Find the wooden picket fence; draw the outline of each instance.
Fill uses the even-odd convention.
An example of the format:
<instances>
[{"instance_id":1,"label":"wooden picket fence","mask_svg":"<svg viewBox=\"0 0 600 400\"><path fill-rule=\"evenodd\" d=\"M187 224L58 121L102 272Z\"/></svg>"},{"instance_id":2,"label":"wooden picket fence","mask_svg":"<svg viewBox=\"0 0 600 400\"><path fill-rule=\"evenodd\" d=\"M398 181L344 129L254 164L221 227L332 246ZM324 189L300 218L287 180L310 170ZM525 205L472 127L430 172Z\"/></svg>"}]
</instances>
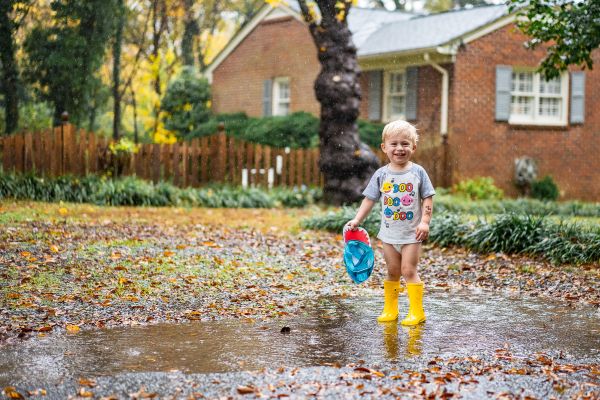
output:
<instances>
[{"instance_id":1,"label":"wooden picket fence","mask_svg":"<svg viewBox=\"0 0 600 400\"><path fill-rule=\"evenodd\" d=\"M127 159L118 160L109 152L110 139L75 128L69 124L46 131L16 134L0 138L0 152L1 164L5 172L34 172L42 176L58 176L68 174L78 176L89 174L112 172L118 167L120 175L132 175L156 182L163 180L182 187L191 186L196 187L211 183L225 183L252 186L319 186L323 184L323 177L318 168L319 149L293 149L275 148L247 142L228 136L223 132L207 137L197 138L187 142L171 144L140 144L137 152Z\"/></svg>"},{"instance_id":2,"label":"wooden picket fence","mask_svg":"<svg viewBox=\"0 0 600 400\"><path fill-rule=\"evenodd\" d=\"M268 187L283 186L323 186L324 179L318 168L319 149L292 149L276 148L247 142L228 136L223 132L213 135L171 145L161 144L140 144L137 152L127 159L117 160L109 150L110 139L88 132L76 129L71 125L67 124L47 131L23 133L0 137L0 155L3 172L33 172L42 176L72 175L77 176L110 172L122 175L133 175L151 181L169 181L180 187L196 187L212 183L226 183L235 185ZM424 165L434 183L442 182L444 170L443 149L439 147L418 150L416 161ZM377 149L377 154L382 162L386 162L384 153Z\"/></svg>"}]
</instances>

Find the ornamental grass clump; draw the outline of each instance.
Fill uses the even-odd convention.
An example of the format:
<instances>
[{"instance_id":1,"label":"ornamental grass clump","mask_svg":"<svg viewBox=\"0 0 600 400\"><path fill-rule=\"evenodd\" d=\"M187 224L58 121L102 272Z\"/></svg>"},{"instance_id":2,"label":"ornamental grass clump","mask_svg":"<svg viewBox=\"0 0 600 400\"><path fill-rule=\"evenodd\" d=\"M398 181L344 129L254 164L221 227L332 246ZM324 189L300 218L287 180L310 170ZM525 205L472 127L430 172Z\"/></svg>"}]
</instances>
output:
<instances>
[{"instance_id":1,"label":"ornamental grass clump","mask_svg":"<svg viewBox=\"0 0 600 400\"><path fill-rule=\"evenodd\" d=\"M317 202L322 196L322 190L317 188L293 189L283 188L268 190L257 188L245 188L223 185L198 188L179 188L167 182L154 183L133 177L109 178L92 175L80 178L65 176L54 178L42 178L31 175L7 174L0 173L0 198L54 202L92 203L98 205L123 206L184 206L244 208L302 207Z\"/></svg>"},{"instance_id":2,"label":"ornamental grass clump","mask_svg":"<svg viewBox=\"0 0 600 400\"><path fill-rule=\"evenodd\" d=\"M523 254L542 258L555 264L587 264L600 262L600 228L589 229L580 224L563 222L555 223L542 216L512 213L471 221L463 214L443 212L434 215L430 227L429 241L441 247L459 246L481 253ZM302 226L306 228L340 232L346 222L354 217L356 211L349 206L336 212L329 212L323 215L302 220ZM371 235L376 235L379 229L379 212L372 211L363 225Z\"/></svg>"},{"instance_id":3,"label":"ornamental grass clump","mask_svg":"<svg viewBox=\"0 0 600 400\"><path fill-rule=\"evenodd\" d=\"M484 222L478 223L476 227L464 237L465 245L469 248L482 253L492 253L499 252L513 254L526 253L529 248L535 243L543 239L547 233L547 228L543 217L528 215L509 214L499 216L488 223Z\"/></svg>"}]
</instances>

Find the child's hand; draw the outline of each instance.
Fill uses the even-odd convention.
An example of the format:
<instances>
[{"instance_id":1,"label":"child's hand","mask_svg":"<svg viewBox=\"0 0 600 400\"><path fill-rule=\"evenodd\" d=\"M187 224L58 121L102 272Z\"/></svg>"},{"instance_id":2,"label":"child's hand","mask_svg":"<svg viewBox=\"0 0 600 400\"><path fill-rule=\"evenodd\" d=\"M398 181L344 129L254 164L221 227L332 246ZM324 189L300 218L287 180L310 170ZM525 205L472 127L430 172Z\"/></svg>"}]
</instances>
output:
<instances>
[{"instance_id":1,"label":"child's hand","mask_svg":"<svg viewBox=\"0 0 600 400\"><path fill-rule=\"evenodd\" d=\"M429 235L429 224L424 222L420 222L416 229L416 240L419 241L423 241L427 239Z\"/></svg>"},{"instance_id":2,"label":"child's hand","mask_svg":"<svg viewBox=\"0 0 600 400\"><path fill-rule=\"evenodd\" d=\"M347 222L346 226L347 226L353 231L357 229L359 227L360 223L357 219L353 219L348 222Z\"/></svg>"}]
</instances>

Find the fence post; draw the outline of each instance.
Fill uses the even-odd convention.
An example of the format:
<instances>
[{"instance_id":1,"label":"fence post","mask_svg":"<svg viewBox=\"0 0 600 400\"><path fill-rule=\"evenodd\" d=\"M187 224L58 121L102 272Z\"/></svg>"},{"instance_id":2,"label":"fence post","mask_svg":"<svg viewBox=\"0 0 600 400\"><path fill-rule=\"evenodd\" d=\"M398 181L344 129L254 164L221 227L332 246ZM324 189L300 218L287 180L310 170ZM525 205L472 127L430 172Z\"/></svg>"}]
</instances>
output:
<instances>
[{"instance_id":1,"label":"fence post","mask_svg":"<svg viewBox=\"0 0 600 400\"><path fill-rule=\"evenodd\" d=\"M226 159L226 148L227 140L224 129L224 124L220 122L218 126L217 147L217 181L225 183Z\"/></svg>"}]
</instances>

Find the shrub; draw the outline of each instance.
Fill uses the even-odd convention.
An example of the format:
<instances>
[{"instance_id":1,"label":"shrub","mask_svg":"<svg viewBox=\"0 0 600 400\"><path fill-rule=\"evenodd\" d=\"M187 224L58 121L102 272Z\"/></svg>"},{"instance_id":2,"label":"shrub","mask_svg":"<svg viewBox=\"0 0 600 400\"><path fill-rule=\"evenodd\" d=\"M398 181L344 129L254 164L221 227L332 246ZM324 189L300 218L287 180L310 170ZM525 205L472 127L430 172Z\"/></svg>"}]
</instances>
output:
<instances>
[{"instance_id":1,"label":"shrub","mask_svg":"<svg viewBox=\"0 0 600 400\"><path fill-rule=\"evenodd\" d=\"M551 176L546 176L539 180L533 182L531 189L531 194L533 198L545 201L554 201L558 199L559 195L559 191L558 187L554 181Z\"/></svg>"},{"instance_id":2,"label":"shrub","mask_svg":"<svg viewBox=\"0 0 600 400\"><path fill-rule=\"evenodd\" d=\"M192 67L184 67L181 73L176 79L169 83L167 90L161 101L161 109L164 113L164 126L167 130L175 132L180 139L196 129L196 127L209 120L210 112L208 108L208 103L210 99L210 86L207 80L199 75Z\"/></svg>"},{"instance_id":3,"label":"shrub","mask_svg":"<svg viewBox=\"0 0 600 400\"><path fill-rule=\"evenodd\" d=\"M509 214L499 216L488 221L481 219L472 223L463 216L447 212L434 214L430 229L430 241L440 246L459 246L483 253L500 252L511 254L525 254L540 257L556 264L570 263L575 264L600 262L600 228L591 229L577 224L553 223L541 217L523 214ZM346 222L354 217L356 211L351 208L343 208L338 211L303 220L302 224L305 228L326 230L339 233ZM379 228L379 211L373 210L363 225L371 235L375 235Z\"/></svg>"},{"instance_id":4,"label":"shrub","mask_svg":"<svg viewBox=\"0 0 600 400\"><path fill-rule=\"evenodd\" d=\"M234 137L257 143L278 147L304 148L317 147L319 143L319 119L311 114L304 112L297 112L287 116L280 116L257 118L248 117L244 112L239 113L227 113L211 116L208 121L198 125L192 132L186 134L185 139L213 135L218 131L218 126L222 123L227 134ZM385 124L371 122L363 120L358 120L359 138L371 147L379 148L381 140L381 133Z\"/></svg>"},{"instance_id":5,"label":"shrub","mask_svg":"<svg viewBox=\"0 0 600 400\"><path fill-rule=\"evenodd\" d=\"M198 125L194 130L185 136L185 140L189 140L196 137L210 136L218 132L218 125L223 124L227 134L242 139L244 130L251 120L252 122L256 118L250 118L243 112L238 113L225 113L211 116L208 121Z\"/></svg>"},{"instance_id":6,"label":"shrub","mask_svg":"<svg viewBox=\"0 0 600 400\"><path fill-rule=\"evenodd\" d=\"M361 141L362 141L371 147L376 149L380 148L382 132L385 124L381 123L372 122L364 120L359 120L357 121L359 132L359 136Z\"/></svg>"},{"instance_id":7,"label":"shrub","mask_svg":"<svg viewBox=\"0 0 600 400\"><path fill-rule=\"evenodd\" d=\"M319 119L309 113L303 112L297 112L287 116L277 116L255 119L249 122L243 133L243 139L252 142L277 147L306 148L315 147L318 143Z\"/></svg>"},{"instance_id":8,"label":"shrub","mask_svg":"<svg viewBox=\"0 0 600 400\"><path fill-rule=\"evenodd\" d=\"M495 186L493 178L489 177L478 177L473 179L464 180L454 185L452 188L453 193L469 198L472 200L499 199L503 198L503 191Z\"/></svg>"},{"instance_id":9,"label":"shrub","mask_svg":"<svg viewBox=\"0 0 600 400\"><path fill-rule=\"evenodd\" d=\"M537 215L552 215L569 216L592 217L600 217L600 204L596 203L586 203L577 201L561 202L546 202L539 200L526 198L494 200L482 200L474 201L455 196L449 196L443 195L436 189L438 193L435 197L435 209L438 211L446 211L456 213L465 213L475 215L481 215L510 213L515 213Z\"/></svg>"},{"instance_id":10,"label":"shrub","mask_svg":"<svg viewBox=\"0 0 600 400\"><path fill-rule=\"evenodd\" d=\"M97 177L92 175L81 178L66 176L55 178L42 178L31 175L0 174L0 199L7 198L53 202L62 201L80 203L93 203L99 205L162 206L240 207L245 208L300 207L312 204L321 199L322 195L321 189L315 188L298 189L280 188L267 191L257 188L244 188L228 186L218 186L182 189L165 182L156 184L133 177L127 177L111 179Z\"/></svg>"}]
</instances>

